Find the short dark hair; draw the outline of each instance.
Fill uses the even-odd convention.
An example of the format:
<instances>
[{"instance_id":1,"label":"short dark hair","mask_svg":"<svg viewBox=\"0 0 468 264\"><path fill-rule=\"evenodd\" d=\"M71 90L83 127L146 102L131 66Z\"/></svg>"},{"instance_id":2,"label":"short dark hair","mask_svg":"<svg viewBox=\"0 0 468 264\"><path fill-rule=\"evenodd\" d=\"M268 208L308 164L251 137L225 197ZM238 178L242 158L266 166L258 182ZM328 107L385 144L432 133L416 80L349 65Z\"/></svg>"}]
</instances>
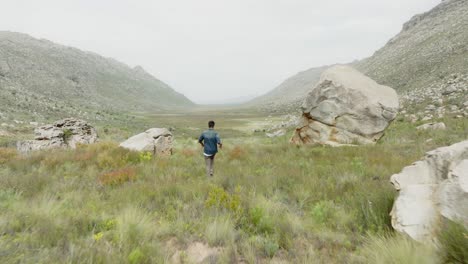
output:
<instances>
[{"instance_id":1,"label":"short dark hair","mask_svg":"<svg viewBox=\"0 0 468 264\"><path fill-rule=\"evenodd\" d=\"M213 128L215 126L215 122L211 120L211 121L208 122L208 126L209 128Z\"/></svg>"}]
</instances>

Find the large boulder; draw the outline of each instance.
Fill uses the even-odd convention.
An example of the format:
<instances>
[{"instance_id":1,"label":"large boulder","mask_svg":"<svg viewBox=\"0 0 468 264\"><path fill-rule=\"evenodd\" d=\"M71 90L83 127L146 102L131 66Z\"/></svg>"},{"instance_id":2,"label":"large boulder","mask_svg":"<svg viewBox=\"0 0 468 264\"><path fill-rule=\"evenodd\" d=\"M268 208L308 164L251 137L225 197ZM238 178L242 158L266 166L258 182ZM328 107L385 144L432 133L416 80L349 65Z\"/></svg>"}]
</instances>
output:
<instances>
[{"instance_id":1,"label":"large boulder","mask_svg":"<svg viewBox=\"0 0 468 264\"><path fill-rule=\"evenodd\" d=\"M169 156L172 154L173 140L173 135L168 129L164 128L152 128L144 132L131 137L125 141L120 144L120 146L131 150L145 152L149 152L156 156Z\"/></svg>"},{"instance_id":2,"label":"large boulder","mask_svg":"<svg viewBox=\"0 0 468 264\"><path fill-rule=\"evenodd\" d=\"M94 143L99 139L96 130L89 124L85 121L73 118L67 118L54 122L56 123L46 125L39 127L34 130L35 135L35 139L33 140L22 141L17 143L17 150L23 153L38 150L64 147L76 148L77 144L89 144Z\"/></svg>"},{"instance_id":3,"label":"large boulder","mask_svg":"<svg viewBox=\"0 0 468 264\"><path fill-rule=\"evenodd\" d=\"M295 144L325 144L329 145L352 144L369 144L374 143L383 136L385 130L397 115L399 105L397 93L392 88L378 84L374 81L349 66L338 65L330 68L323 73L317 85L306 97L302 107L302 120L291 140Z\"/></svg>"},{"instance_id":4,"label":"large boulder","mask_svg":"<svg viewBox=\"0 0 468 264\"><path fill-rule=\"evenodd\" d=\"M399 192L399 195L395 202L391 212L392 222L392 226L397 230L407 234L415 240L422 241L433 239L441 223L445 219L463 223L468 228L468 140L446 147L439 148L427 153L424 159L404 168L401 173L391 176L391 182Z\"/></svg>"}]
</instances>

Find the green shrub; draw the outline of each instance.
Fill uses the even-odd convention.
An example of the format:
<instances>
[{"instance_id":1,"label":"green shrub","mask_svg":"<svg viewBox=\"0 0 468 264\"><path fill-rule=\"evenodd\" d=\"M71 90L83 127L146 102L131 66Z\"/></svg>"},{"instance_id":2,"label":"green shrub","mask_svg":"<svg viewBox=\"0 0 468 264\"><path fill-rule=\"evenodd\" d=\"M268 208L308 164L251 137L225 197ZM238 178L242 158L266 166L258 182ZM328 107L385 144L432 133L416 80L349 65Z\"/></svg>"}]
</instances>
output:
<instances>
[{"instance_id":1,"label":"green shrub","mask_svg":"<svg viewBox=\"0 0 468 264\"><path fill-rule=\"evenodd\" d=\"M267 239L264 242L264 251L265 255L271 258L277 253L279 249L279 245L278 244L275 240Z\"/></svg>"},{"instance_id":2,"label":"green shrub","mask_svg":"<svg viewBox=\"0 0 468 264\"><path fill-rule=\"evenodd\" d=\"M64 142L67 143L72 136L73 136L73 132L71 130L67 129L65 129L64 131L63 129L63 133L62 137Z\"/></svg>"},{"instance_id":3,"label":"green shrub","mask_svg":"<svg viewBox=\"0 0 468 264\"><path fill-rule=\"evenodd\" d=\"M144 262L145 260L145 256L143 252L142 252L140 248L135 248L135 249L131 251L131 252L128 256L128 262L131 264L140 264Z\"/></svg>"},{"instance_id":4,"label":"green shrub","mask_svg":"<svg viewBox=\"0 0 468 264\"><path fill-rule=\"evenodd\" d=\"M210 208L214 208L223 210L227 210L228 212L232 213L236 220L239 221L243 214L243 209L241 204L240 195L240 188L236 188L235 192L231 194L225 191L222 187L212 186L211 187L208 193L208 196L205 201L205 207Z\"/></svg>"},{"instance_id":5,"label":"green shrub","mask_svg":"<svg viewBox=\"0 0 468 264\"><path fill-rule=\"evenodd\" d=\"M273 219L263 208L259 207L255 207L250 209L248 214L247 223L244 224L251 233L256 234L273 234L275 230L275 227Z\"/></svg>"},{"instance_id":6,"label":"green shrub","mask_svg":"<svg viewBox=\"0 0 468 264\"><path fill-rule=\"evenodd\" d=\"M149 152L143 152L139 153L139 161L142 162L150 161L152 158L152 154Z\"/></svg>"},{"instance_id":7,"label":"green shrub","mask_svg":"<svg viewBox=\"0 0 468 264\"><path fill-rule=\"evenodd\" d=\"M311 215L315 222L320 225L324 225L328 222L333 220L334 206L333 202L327 201L321 201L317 203L316 203L312 209L311 211Z\"/></svg>"},{"instance_id":8,"label":"green shrub","mask_svg":"<svg viewBox=\"0 0 468 264\"><path fill-rule=\"evenodd\" d=\"M209 245L214 246L223 246L234 242L235 238L235 230L234 224L228 216L218 217L212 222L208 224L205 231L205 235Z\"/></svg>"},{"instance_id":9,"label":"green shrub","mask_svg":"<svg viewBox=\"0 0 468 264\"><path fill-rule=\"evenodd\" d=\"M18 156L18 154L16 150L12 148L1 148L0 146L0 165L1 165L13 160L14 159Z\"/></svg>"},{"instance_id":10,"label":"green shrub","mask_svg":"<svg viewBox=\"0 0 468 264\"><path fill-rule=\"evenodd\" d=\"M439 242L442 256L444 263L468 263L468 230L460 223L454 222L447 219L438 235Z\"/></svg>"},{"instance_id":11,"label":"green shrub","mask_svg":"<svg viewBox=\"0 0 468 264\"><path fill-rule=\"evenodd\" d=\"M440 263L440 261L435 248L431 246L422 244L402 235L381 235L377 236L372 236L368 237L363 251L363 255L366 259L367 263L384 264L399 264L403 263L408 264L435 264Z\"/></svg>"},{"instance_id":12,"label":"green shrub","mask_svg":"<svg viewBox=\"0 0 468 264\"><path fill-rule=\"evenodd\" d=\"M358 228L363 232L381 233L390 230L392 230L390 213L393 206L394 200L394 196L393 191L386 191L383 189L376 192L368 193L367 195L363 195L358 199L356 200L358 204L357 205L358 208L357 219Z\"/></svg>"}]
</instances>

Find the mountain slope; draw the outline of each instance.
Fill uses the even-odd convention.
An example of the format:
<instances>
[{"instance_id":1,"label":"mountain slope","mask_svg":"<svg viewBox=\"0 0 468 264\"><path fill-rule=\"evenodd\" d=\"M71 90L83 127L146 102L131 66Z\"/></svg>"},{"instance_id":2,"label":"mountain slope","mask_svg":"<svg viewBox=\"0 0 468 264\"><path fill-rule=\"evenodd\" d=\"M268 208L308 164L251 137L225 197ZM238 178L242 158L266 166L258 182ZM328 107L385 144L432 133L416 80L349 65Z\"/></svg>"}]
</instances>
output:
<instances>
[{"instance_id":1,"label":"mountain slope","mask_svg":"<svg viewBox=\"0 0 468 264\"><path fill-rule=\"evenodd\" d=\"M46 40L39 40L24 34L9 32L0 32L0 111L3 116L32 115L40 116L55 115L63 116L74 115L92 118L89 113L98 113L102 115L108 112L153 111L169 108L190 106L194 104L184 96L176 92L167 85L146 72L139 66L132 68L115 60L103 57L96 54L56 44Z\"/></svg>"},{"instance_id":2,"label":"mountain slope","mask_svg":"<svg viewBox=\"0 0 468 264\"><path fill-rule=\"evenodd\" d=\"M319 79L321 74L328 66L323 66L325 67L312 68L302 72L297 73L297 74L289 78L282 83L271 91L266 94L253 99L250 103L260 103L278 101L283 102L288 102L296 100L302 97L312 88L311 85L314 85Z\"/></svg>"},{"instance_id":3,"label":"mountain slope","mask_svg":"<svg viewBox=\"0 0 468 264\"><path fill-rule=\"evenodd\" d=\"M435 83L441 83L452 74L468 74L468 0L446 0L428 12L414 16L410 21L404 24L402 31L372 56L353 65L358 69L380 83L393 87L399 92L431 86Z\"/></svg>"},{"instance_id":4,"label":"mountain slope","mask_svg":"<svg viewBox=\"0 0 468 264\"><path fill-rule=\"evenodd\" d=\"M428 12L414 16L410 21L404 24L402 31L369 58L350 64L355 68L382 84L392 87L401 95L409 93L413 93L412 97L427 93L436 98L440 92L434 92L434 90L443 90L448 85L452 85L454 77L459 82L463 82L459 86L468 86L464 80L468 78L468 0L445 0ZM321 73L325 67L311 69L293 76L268 94L255 99L250 102L262 108L268 108L275 106L286 111L297 109L308 90L313 89Z\"/></svg>"}]
</instances>

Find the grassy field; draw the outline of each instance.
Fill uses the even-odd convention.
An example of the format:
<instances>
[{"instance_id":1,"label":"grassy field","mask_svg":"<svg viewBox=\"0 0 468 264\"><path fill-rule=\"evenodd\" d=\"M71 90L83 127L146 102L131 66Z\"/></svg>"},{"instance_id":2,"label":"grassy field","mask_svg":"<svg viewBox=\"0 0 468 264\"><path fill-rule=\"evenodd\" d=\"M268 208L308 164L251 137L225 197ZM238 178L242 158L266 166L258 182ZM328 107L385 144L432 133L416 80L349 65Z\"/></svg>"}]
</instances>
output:
<instances>
[{"instance_id":1,"label":"grassy field","mask_svg":"<svg viewBox=\"0 0 468 264\"><path fill-rule=\"evenodd\" d=\"M189 263L189 248L199 242L219 253L213 263L457 263L468 251L466 230L456 225L443 234L440 245L422 245L395 233L391 228L389 215L396 193L389 182L390 176L423 156L425 152L440 146L449 145L468 138L468 119L444 119L447 131L417 131L414 124L394 122L378 145L338 148L289 145L290 130L287 136L270 139L262 133L253 133L252 128L263 124L267 116L257 113L222 111L215 115L200 111L167 115L134 114L133 121L125 126L97 125L103 142L70 150L56 150L21 156L12 148L0 148L0 263ZM154 127L173 127L176 138L174 155L168 158L154 158L119 148L117 142L134 133ZM210 119L215 119L225 146L216 158L214 178L208 179L204 173L204 163L200 148L195 139Z\"/></svg>"}]
</instances>

